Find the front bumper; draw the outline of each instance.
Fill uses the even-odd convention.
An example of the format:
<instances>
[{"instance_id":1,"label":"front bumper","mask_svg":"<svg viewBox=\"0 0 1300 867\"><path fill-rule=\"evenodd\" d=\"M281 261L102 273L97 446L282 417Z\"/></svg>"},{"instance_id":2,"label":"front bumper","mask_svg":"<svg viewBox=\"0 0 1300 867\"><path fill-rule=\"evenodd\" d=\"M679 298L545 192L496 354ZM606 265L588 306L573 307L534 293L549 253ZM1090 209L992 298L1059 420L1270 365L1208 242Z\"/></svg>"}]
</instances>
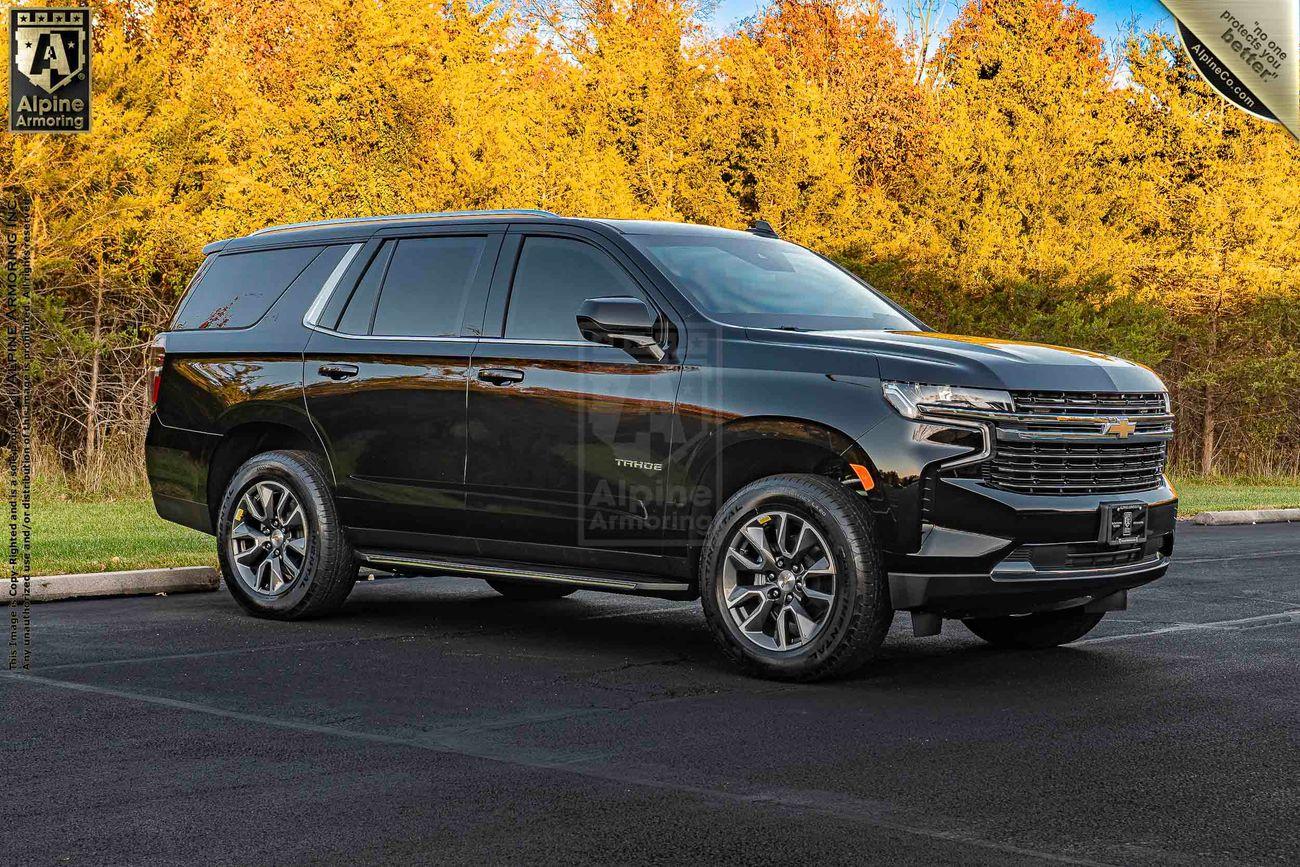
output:
<instances>
[{"instance_id":1,"label":"front bumper","mask_svg":"<svg viewBox=\"0 0 1300 867\"><path fill-rule=\"evenodd\" d=\"M1168 569L1169 557L1163 553L1142 562L1123 566L1097 567L1032 572L1009 575L996 570L991 574L946 574L890 573L889 578L892 605L895 609L936 613L949 617L970 617L1028 613L1081 606L1152 581L1162 576Z\"/></svg>"},{"instance_id":2,"label":"front bumper","mask_svg":"<svg viewBox=\"0 0 1300 867\"><path fill-rule=\"evenodd\" d=\"M1106 494L1030 494L999 488L985 481L977 465L958 470L969 457L982 458L976 451L983 438L964 429L900 419L886 419L858 442L875 460L875 475L881 482L875 501L877 530L882 540L894 608L952 617L1028 613L1091 603L1151 581L1166 573L1173 546L1178 497L1167 481L1146 491ZM1108 544L1102 522L1108 506L1136 503L1147 507L1144 539L1120 546Z\"/></svg>"},{"instance_id":3,"label":"front bumper","mask_svg":"<svg viewBox=\"0 0 1300 867\"><path fill-rule=\"evenodd\" d=\"M912 553L887 555L892 605L895 609L938 613L949 618L1027 613L1083 605L1157 579L1167 571L1173 548L1177 500L1169 485L1145 492L1100 496L1028 496L995 489L969 479L940 479L927 515L934 523L923 524L920 546ZM1115 546L1106 541L1103 520L1108 505L1139 503L1146 506L1146 527L1142 540Z\"/></svg>"}]
</instances>

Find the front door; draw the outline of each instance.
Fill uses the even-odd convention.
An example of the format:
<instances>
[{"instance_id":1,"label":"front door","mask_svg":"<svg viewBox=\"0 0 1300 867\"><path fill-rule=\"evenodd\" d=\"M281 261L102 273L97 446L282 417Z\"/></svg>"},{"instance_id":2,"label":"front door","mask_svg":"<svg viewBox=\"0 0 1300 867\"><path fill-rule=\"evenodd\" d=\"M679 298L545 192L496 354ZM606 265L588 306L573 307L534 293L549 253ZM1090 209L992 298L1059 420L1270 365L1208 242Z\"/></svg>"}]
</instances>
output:
<instances>
[{"instance_id":1,"label":"front door","mask_svg":"<svg viewBox=\"0 0 1300 867\"><path fill-rule=\"evenodd\" d=\"M480 549L511 558L602 565L601 551L659 554L675 398L682 371L672 350L662 362L634 358L624 350L583 340L575 318L581 302L592 297L637 296L663 311L667 308L638 281L626 261L596 236L531 229L511 232L503 246L481 339L475 349L469 380L466 534L486 540Z\"/></svg>"},{"instance_id":2,"label":"front door","mask_svg":"<svg viewBox=\"0 0 1300 867\"><path fill-rule=\"evenodd\" d=\"M338 500L345 525L354 529L358 543L435 550L451 548L463 527L466 388L472 349L477 338L461 330L467 305L482 304L502 237L500 233L449 232L437 235L388 237L369 244L365 251L368 260L354 287L337 289L348 297L329 305L306 347L304 378L308 411L324 442L336 477Z\"/></svg>"}]
</instances>

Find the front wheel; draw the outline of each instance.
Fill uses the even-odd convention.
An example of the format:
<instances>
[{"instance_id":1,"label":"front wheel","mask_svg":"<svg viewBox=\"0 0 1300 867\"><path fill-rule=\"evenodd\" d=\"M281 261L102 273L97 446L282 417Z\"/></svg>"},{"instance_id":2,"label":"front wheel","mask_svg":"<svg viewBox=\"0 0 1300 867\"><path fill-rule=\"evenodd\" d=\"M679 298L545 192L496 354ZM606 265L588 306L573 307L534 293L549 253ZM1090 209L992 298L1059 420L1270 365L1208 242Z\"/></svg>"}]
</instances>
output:
<instances>
[{"instance_id":1,"label":"front wheel","mask_svg":"<svg viewBox=\"0 0 1300 867\"><path fill-rule=\"evenodd\" d=\"M225 582L234 599L251 615L292 621L324 615L340 607L354 585L358 570L351 544L345 536L330 490L328 476L318 457L308 451L284 450L258 454L240 466L227 487L218 518L219 560Z\"/></svg>"},{"instance_id":2,"label":"front wheel","mask_svg":"<svg viewBox=\"0 0 1300 867\"><path fill-rule=\"evenodd\" d=\"M1023 649L1045 649L1076 641L1092 630L1104 617L1104 613L1090 613L1080 607L1062 611L1023 615L965 619L963 623L974 634L988 643L1001 647Z\"/></svg>"},{"instance_id":3,"label":"front wheel","mask_svg":"<svg viewBox=\"0 0 1300 867\"><path fill-rule=\"evenodd\" d=\"M747 670L768 678L811 681L848 673L862 666L883 641L893 616L885 577L870 520L854 496L833 480L814 475L794 474L761 478L733 495L714 518L701 555L700 574L702 603L711 629L724 650Z\"/></svg>"}]
</instances>

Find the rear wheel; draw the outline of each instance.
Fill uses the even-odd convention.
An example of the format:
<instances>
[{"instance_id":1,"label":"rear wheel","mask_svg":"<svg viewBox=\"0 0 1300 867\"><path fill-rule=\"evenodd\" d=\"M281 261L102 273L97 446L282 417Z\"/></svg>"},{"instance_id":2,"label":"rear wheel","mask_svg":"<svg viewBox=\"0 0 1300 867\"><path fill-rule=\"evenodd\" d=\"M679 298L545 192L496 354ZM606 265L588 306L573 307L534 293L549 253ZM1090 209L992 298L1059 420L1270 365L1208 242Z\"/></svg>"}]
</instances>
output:
<instances>
[{"instance_id":1,"label":"rear wheel","mask_svg":"<svg viewBox=\"0 0 1300 867\"><path fill-rule=\"evenodd\" d=\"M510 599L522 601L537 601L563 598L576 592L578 588L560 584L534 583L488 579L487 583L500 594Z\"/></svg>"},{"instance_id":2,"label":"rear wheel","mask_svg":"<svg viewBox=\"0 0 1300 867\"><path fill-rule=\"evenodd\" d=\"M318 457L308 451L284 450L258 454L241 466L228 485L218 517L219 560L228 590L244 609L257 616L286 620L316 617L336 610L347 597L358 575L352 548L343 531L330 489L328 476Z\"/></svg>"},{"instance_id":3,"label":"rear wheel","mask_svg":"<svg viewBox=\"0 0 1300 867\"><path fill-rule=\"evenodd\" d=\"M768 477L750 484L731 497L715 517L701 554L701 599L713 633L725 651L750 672L769 678L810 681L852 672L866 662L883 641L893 614L872 527L863 509L840 484L819 476L798 474Z\"/></svg>"},{"instance_id":4,"label":"rear wheel","mask_svg":"<svg viewBox=\"0 0 1300 867\"><path fill-rule=\"evenodd\" d=\"M1062 611L1023 615L965 619L963 623L974 634L989 643L1001 647L1027 649L1044 649L1076 641L1092 630L1104 618L1104 613L1088 613L1082 607Z\"/></svg>"}]
</instances>

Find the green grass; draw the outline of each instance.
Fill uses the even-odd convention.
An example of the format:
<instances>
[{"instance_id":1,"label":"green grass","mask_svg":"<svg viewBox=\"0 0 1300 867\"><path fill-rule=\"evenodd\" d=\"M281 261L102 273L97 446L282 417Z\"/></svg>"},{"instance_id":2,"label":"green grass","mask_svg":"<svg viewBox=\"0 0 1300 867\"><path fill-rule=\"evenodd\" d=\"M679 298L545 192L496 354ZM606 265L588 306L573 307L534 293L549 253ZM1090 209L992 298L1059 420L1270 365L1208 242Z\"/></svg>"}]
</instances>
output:
<instances>
[{"instance_id":1,"label":"green grass","mask_svg":"<svg viewBox=\"0 0 1300 867\"><path fill-rule=\"evenodd\" d=\"M1238 510L1266 508L1300 508L1300 479L1230 479L1183 478L1175 480L1175 486L1180 498L1179 514L1186 517L1207 511Z\"/></svg>"},{"instance_id":2,"label":"green grass","mask_svg":"<svg viewBox=\"0 0 1300 867\"><path fill-rule=\"evenodd\" d=\"M61 490L36 489L33 500L33 574L41 575L198 565L217 565L214 538L160 519L147 499L109 499L87 502ZM1264 508L1300 507L1300 479L1211 479L1187 477L1174 481L1180 497L1180 515L1189 516L1206 511Z\"/></svg>"},{"instance_id":3,"label":"green grass","mask_svg":"<svg viewBox=\"0 0 1300 867\"><path fill-rule=\"evenodd\" d=\"M216 544L212 537L162 520L155 512L151 501L144 499L122 499L86 502L73 500L65 494L35 491L32 504L32 575L45 575L200 565L216 565Z\"/></svg>"}]
</instances>

